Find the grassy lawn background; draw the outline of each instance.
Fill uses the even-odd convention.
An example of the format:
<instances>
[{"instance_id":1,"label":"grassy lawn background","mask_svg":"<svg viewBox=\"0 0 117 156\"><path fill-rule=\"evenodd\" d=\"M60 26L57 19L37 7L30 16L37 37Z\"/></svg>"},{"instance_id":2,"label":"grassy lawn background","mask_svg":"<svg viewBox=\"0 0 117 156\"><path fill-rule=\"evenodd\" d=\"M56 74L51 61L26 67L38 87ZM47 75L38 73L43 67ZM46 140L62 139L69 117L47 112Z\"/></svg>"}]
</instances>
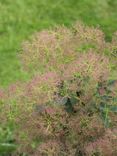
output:
<instances>
[{"instance_id":1,"label":"grassy lawn background","mask_svg":"<svg viewBox=\"0 0 117 156\"><path fill-rule=\"evenodd\" d=\"M13 82L20 80L24 80L28 78L28 75L21 70L19 61L17 56L21 49L21 43L34 33L43 29L53 27L56 25L60 25L65 24L63 25L69 26L75 22L79 20L84 22L89 25L100 26L103 31L105 32L107 40L110 40L112 34L117 28L117 0L60 0L6 0L0 0L0 86L4 87Z\"/></svg>"}]
</instances>

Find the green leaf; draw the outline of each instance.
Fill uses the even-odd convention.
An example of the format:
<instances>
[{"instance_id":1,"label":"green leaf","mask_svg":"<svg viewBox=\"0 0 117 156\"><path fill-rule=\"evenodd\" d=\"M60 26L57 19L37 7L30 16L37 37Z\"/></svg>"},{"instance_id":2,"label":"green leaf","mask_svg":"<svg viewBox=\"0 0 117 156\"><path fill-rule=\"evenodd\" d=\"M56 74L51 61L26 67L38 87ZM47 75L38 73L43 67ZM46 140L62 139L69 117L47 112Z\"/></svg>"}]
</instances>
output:
<instances>
[{"instance_id":1,"label":"green leaf","mask_svg":"<svg viewBox=\"0 0 117 156\"><path fill-rule=\"evenodd\" d=\"M17 146L15 144L5 143L0 143L0 153L9 153L14 151L14 149L15 151Z\"/></svg>"},{"instance_id":2,"label":"green leaf","mask_svg":"<svg viewBox=\"0 0 117 156\"><path fill-rule=\"evenodd\" d=\"M106 104L106 109L104 104L103 103L102 105L100 105L99 109L101 110L99 111L105 112L107 108L109 112L113 112L117 113L117 106L107 105Z\"/></svg>"},{"instance_id":3,"label":"green leaf","mask_svg":"<svg viewBox=\"0 0 117 156\"><path fill-rule=\"evenodd\" d=\"M117 106L110 106L109 110L110 108L110 111L117 113Z\"/></svg>"},{"instance_id":4,"label":"green leaf","mask_svg":"<svg viewBox=\"0 0 117 156\"><path fill-rule=\"evenodd\" d=\"M108 83L108 85L114 85L114 84L117 80L109 80Z\"/></svg>"}]
</instances>

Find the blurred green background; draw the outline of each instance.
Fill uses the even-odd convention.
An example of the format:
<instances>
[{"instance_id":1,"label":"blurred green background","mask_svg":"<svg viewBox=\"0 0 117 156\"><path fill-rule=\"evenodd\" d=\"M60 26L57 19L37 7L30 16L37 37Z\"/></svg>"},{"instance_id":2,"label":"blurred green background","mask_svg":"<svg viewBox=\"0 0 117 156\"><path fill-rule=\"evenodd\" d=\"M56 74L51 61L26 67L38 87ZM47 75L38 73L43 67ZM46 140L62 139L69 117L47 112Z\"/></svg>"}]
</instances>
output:
<instances>
[{"instance_id":1,"label":"blurred green background","mask_svg":"<svg viewBox=\"0 0 117 156\"><path fill-rule=\"evenodd\" d=\"M18 58L18 54L21 49L21 43L29 37L35 32L39 31L43 29L53 27L56 25L63 25L69 26L76 21L82 21L88 25L99 26L105 33L107 41L110 41L112 36L113 32L117 30L117 0L0 0L0 86L4 87L13 82L20 80L24 80L28 78L28 75L21 70L21 66Z\"/></svg>"}]
</instances>

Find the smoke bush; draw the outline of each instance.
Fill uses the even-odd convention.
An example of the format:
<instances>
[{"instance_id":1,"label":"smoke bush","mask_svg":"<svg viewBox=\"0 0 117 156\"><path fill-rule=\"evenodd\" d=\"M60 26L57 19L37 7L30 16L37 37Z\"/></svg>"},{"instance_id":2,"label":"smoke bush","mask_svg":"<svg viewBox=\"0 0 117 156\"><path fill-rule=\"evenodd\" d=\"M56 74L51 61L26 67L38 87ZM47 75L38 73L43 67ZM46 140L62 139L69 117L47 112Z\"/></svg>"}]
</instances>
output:
<instances>
[{"instance_id":1,"label":"smoke bush","mask_svg":"<svg viewBox=\"0 0 117 156\"><path fill-rule=\"evenodd\" d=\"M116 34L111 43L106 43L104 39L104 34L98 29L88 27L78 23L70 29L63 27L58 27L53 30L47 30L37 33L31 40L24 43L23 46L23 50L20 56L24 69L28 71L32 76L31 80L23 84L19 83L10 86L5 92L0 91L1 103L0 107L6 115L4 120L6 125L10 122L14 128L15 142L20 145L13 155L27 154L36 156L40 155L55 156L76 156L81 155L85 156L97 154L100 155L105 155L109 153L109 155L116 155L116 139L115 130L117 129L116 120L117 104L116 106L117 96L117 80L110 79L115 72L116 66L116 61L113 55L113 50L116 46ZM3 120L2 113L0 116L0 120ZM105 151L108 147L108 153ZM107 138L108 134L110 138ZM17 124L17 126L13 125Z\"/></svg>"}]
</instances>

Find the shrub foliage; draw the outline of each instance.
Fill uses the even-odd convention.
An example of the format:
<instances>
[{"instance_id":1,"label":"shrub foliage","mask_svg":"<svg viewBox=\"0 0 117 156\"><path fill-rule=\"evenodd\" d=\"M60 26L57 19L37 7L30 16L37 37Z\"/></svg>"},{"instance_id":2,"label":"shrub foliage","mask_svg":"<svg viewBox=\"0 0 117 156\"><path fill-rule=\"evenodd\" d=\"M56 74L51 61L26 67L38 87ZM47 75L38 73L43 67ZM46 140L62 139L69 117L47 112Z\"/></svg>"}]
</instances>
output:
<instances>
[{"instance_id":1,"label":"shrub foliage","mask_svg":"<svg viewBox=\"0 0 117 156\"><path fill-rule=\"evenodd\" d=\"M78 23L70 29L63 27L58 27L53 30L47 30L37 33L31 40L24 43L23 45L23 49L20 55L21 61L24 69L31 73L32 77L29 82L12 84L8 89L0 91L1 104L0 105L1 115L0 113L1 126L3 130L8 126L13 133L14 142L18 147L12 155L17 155L44 156L78 156L101 155L108 156L117 154L116 146L117 132L116 118L117 108L117 81L114 76L116 72L116 49L117 51L116 33L111 43L105 42L104 35L99 29L90 28Z\"/></svg>"}]
</instances>

